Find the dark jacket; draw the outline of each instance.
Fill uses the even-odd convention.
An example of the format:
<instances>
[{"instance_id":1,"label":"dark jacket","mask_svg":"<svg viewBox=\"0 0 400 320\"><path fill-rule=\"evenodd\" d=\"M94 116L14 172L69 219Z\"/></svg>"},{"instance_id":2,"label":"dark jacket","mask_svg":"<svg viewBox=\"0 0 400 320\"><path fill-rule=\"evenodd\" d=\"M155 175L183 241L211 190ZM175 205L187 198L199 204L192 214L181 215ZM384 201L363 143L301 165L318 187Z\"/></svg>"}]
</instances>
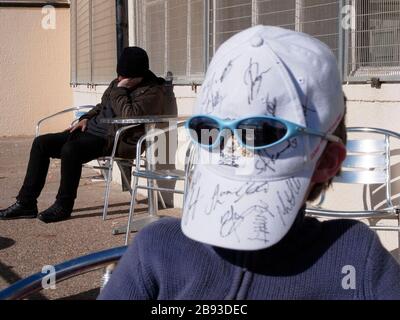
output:
<instances>
[{"instance_id":1,"label":"dark jacket","mask_svg":"<svg viewBox=\"0 0 400 320\"><path fill-rule=\"evenodd\" d=\"M390 299L400 300L400 267L394 258L382 245L377 235L364 224L350 220L333 220L321 222L313 218L307 218L276 245L265 250L253 251L239 251L217 248L189 239L182 233L179 219L164 218L141 230L120 261L109 282L100 295L99 300L182 300L245 300L270 300L275 299L304 300L323 299L327 300Z\"/></svg>"},{"instance_id":2,"label":"dark jacket","mask_svg":"<svg viewBox=\"0 0 400 320\"><path fill-rule=\"evenodd\" d=\"M132 90L118 86L118 79L113 80L110 85L104 93L101 102L89 112L81 117L80 120L86 119L90 120L94 117L98 116L103 108L110 104L116 117L131 117L149 115L158 115L165 114L166 105L168 98L167 86L165 84L165 80L157 77L151 73L142 82L139 86ZM135 156L136 144L139 139L144 133L144 127L142 125L126 131L121 137L117 149L117 156L127 158L132 158ZM111 154L115 135L117 131L122 125L109 125L107 137L107 143L105 149L105 154Z\"/></svg>"}]
</instances>

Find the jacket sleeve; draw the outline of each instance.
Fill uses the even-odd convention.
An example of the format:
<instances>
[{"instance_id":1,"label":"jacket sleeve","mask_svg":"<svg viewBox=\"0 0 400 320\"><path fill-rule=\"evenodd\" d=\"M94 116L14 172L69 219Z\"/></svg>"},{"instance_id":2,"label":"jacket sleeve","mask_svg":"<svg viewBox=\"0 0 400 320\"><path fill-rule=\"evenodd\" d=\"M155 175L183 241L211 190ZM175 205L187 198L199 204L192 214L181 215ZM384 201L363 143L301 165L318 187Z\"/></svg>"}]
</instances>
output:
<instances>
[{"instance_id":1,"label":"jacket sleeve","mask_svg":"<svg viewBox=\"0 0 400 320\"><path fill-rule=\"evenodd\" d=\"M110 95L111 103L114 113L119 117L130 117L146 115L158 115L162 113L163 97L162 89L158 86L154 86L147 89L142 93L136 96L131 95L131 93L129 89L122 87L116 87L112 90Z\"/></svg>"},{"instance_id":2,"label":"jacket sleeve","mask_svg":"<svg viewBox=\"0 0 400 320\"><path fill-rule=\"evenodd\" d=\"M101 103L97 104L95 107L85 114L79 118L79 121L86 119L89 120L98 115L101 111L113 88L114 87L115 87L117 79L114 79L104 93L102 97L102 99Z\"/></svg>"},{"instance_id":3,"label":"jacket sleeve","mask_svg":"<svg viewBox=\"0 0 400 320\"><path fill-rule=\"evenodd\" d=\"M380 300L400 300L400 265L388 251L384 248L376 234L374 235L369 252L366 267L367 265L367 272L366 279L368 282L366 286L369 292L370 298Z\"/></svg>"}]
</instances>

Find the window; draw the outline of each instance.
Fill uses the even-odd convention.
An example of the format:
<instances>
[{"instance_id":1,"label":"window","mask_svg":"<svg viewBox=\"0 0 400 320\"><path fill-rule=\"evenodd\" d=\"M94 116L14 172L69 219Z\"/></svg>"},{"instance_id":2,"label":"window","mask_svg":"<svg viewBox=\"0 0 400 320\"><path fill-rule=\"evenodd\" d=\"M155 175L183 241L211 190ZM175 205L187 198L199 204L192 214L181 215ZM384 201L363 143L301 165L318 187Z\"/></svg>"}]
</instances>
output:
<instances>
[{"instance_id":1,"label":"window","mask_svg":"<svg viewBox=\"0 0 400 320\"><path fill-rule=\"evenodd\" d=\"M276 26L308 33L318 38L329 46L338 57L338 42L339 38L338 25L339 1L313 0L251 0L214 0L210 12L211 19L210 23L211 34L210 55L213 54L220 44L236 33L246 28L259 24Z\"/></svg>"},{"instance_id":2,"label":"window","mask_svg":"<svg viewBox=\"0 0 400 320\"><path fill-rule=\"evenodd\" d=\"M236 33L249 27L259 24L278 26L294 30L302 31L312 34L330 46L337 56L338 54L338 23L339 1L309 0L170 0L136 0L136 13L137 43L149 52L151 68L157 74L163 76L169 71L173 73L175 82L189 83L203 78L206 65L221 44Z\"/></svg>"},{"instance_id":3,"label":"window","mask_svg":"<svg viewBox=\"0 0 400 320\"><path fill-rule=\"evenodd\" d=\"M339 57L339 1L313 0L303 0L301 9L300 10L300 27L299 31L307 33L315 37L329 46L338 59Z\"/></svg>"},{"instance_id":4,"label":"window","mask_svg":"<svg viewBox=\"0 0 400 320\"><path fill-rule=\"evenodd\" d=\"M218 47L225 41L238 32L251 26L252 26L252 2L247 0L214 0L211 7L212 20L210 21L211 25L212 39L211 47L213 55Z\"/></svg>"},{"instance_id":5,"label":"window","mask_svg":"<svg viewBox=\"0 0 400 320\"><path fill-rule=\"evenodd\" d=\"M375 77L388 81L400 79L400 0L349 0L345 3L353 8L352 13L352 21L351 28L346 29L345 46L345 79L349 81L365 81Z\"/></svg>"},{"instance_id":6,"label":"window","mask_svg":"<svg viewBox=\"0 0 400 320\"><path fill-rule=\"evenodd\" d=\"M275 26L283 27L288 29L295 30L296 28L296 0L271 1L265 0L257 0L256 5L257 3L257 23L260 24Z\"/></svg>"},{"instance_id":7,"label":"window","mask_svg":"<svg viewBox=\"0 0 400 320\"><path fill-rule=\"evenodd\" d=\"M76 84L109 84L116 75L117 50L116 37L116 18L115 5L114 1L104 0L71 0L71 83Z\"/></svg>"},{"instance_id":8,"label":"window","mask_svg":"<svg viewBox=\"0 0 400 320\"><path fill-rule=\"evenodd\" d=\"M174 82L188 82L200 80L204 73L204 15L205 5L203 0L140 0L136 1L137 20L137 45L143 47L148 52L150 60L150 67L152 71L161 76L165 76L169 72L173 72Z\"/></svg>"},{"instance_id":9,"label":"window","mask_svg":"<svg viewBox=\"0 0 400 320\"><path fill-rule=\"evenodd\" d=\"M338 60L346 81L366 81L373 77L379 77L385 80L400 80L400 0L213 0L132 0L134 15L131 20L134 24L135 44L146 49L149 55L151 68L158 76L165 76L168 72L172 73L176 84L201 83L208 63L219 46L226 40L239 31L258 24L278 26L307 33L321 40L331 48ZM116 51L115 1L103 0L71 0L71 7L71 62L72 66L71 75L72 83L107 84L115 75ZM351 24L348 28L342 24L349 17L344 10L351 8L350 12Z\"/></svg>"}]
</instances>

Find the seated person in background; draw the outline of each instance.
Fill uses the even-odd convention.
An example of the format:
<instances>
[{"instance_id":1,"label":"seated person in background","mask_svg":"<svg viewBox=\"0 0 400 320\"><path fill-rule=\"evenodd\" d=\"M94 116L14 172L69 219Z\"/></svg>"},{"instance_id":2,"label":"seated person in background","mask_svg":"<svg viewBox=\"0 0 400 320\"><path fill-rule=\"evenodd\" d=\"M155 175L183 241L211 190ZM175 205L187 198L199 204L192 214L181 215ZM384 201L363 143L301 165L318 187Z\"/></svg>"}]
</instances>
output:
<instances>
[{"instance_id":1,"label":"seated person in background","mask_svg":"<svg viewBox=\"0 0 400 320\"><path fill-rule=\"evenodd\" d=\"M70 217L77 194L83 164L102 156L111 155L115 134L119 127L100 122L102 119L118 117L128 117L146 115L159 115L163 113L166 94L165 80L157 77L149 69L149 61L147 53L139 47L127 47L123 52L118 62L117 68L118 78L113 80L103 95L101 102L89 112L81 117L79 123L64 132L39 136L33 142L27 171L23 185L17 197L17 202L9 208L0 211L0 219L36 218L38 214L37 200L45 184L50 158L61 158L61 180L55 203L49 208L39 214L38 218L47 223L60 221ZM140 126L127 131L121 138L117 152L118 156L123 157L133 158L136 152L135 145L137 141L144 132L144 128Z\"/></svg>"},{"instance_id":2,"label":"seated person in background","mask_svg":"<svg viewBox=\"0 0 400 320\"><path fill-rule=\"evenodd\" d=\"M194 164L190 168L182 220L166 218L152 224L141 231L120 261L109 282L101 293L98 299L216 299L400 299L400 267L388 251L384 249L377 235L362 223L351 220L334 220L322 222L305 216L306 201L315 199L339 171L346 154L345 108L341 82L335 57L326 45L309 35L275 27L256 26L234 36L219 48L209 67L195 111L198 115L188 121L187 126L197 148ZM211 147L207 133L211 128L214 132ZM217 139L215 132L224 131Z\"/></svg>"}]
</instances>

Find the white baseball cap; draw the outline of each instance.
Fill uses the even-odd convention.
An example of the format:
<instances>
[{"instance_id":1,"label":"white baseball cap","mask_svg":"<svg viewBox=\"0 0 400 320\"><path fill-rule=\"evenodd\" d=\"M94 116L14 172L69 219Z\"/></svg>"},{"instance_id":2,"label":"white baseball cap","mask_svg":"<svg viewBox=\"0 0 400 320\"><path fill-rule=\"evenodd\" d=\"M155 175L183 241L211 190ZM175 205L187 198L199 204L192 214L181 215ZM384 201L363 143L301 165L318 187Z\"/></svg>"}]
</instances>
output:
<instances>
[{"instance_id":1,"label":"white baseball cap","mask_svg":"<svg viewBox=\"0 0 400 320\"><path fill-rule=\"evenodd\" d=\"M326 145L326 140L311 135L302 135L273 147L250 153L234 143L227 144L224 150L211 150L199 147L188 177L183 211L182 230L187 237L210 245L237 250L258 250L270 247L279 242L288 232L305 202L315 167ZM230 120L262 115L275 116L324 133L332 133L337 127L344 115L344 100L339 72L335 57L329 47L309 35L281 28L260 25L240 32L220 46L211 62L195 107L195 114L208 115ZM218 161L203 161L211 156Z\"/></svg>"}]
</instances>

